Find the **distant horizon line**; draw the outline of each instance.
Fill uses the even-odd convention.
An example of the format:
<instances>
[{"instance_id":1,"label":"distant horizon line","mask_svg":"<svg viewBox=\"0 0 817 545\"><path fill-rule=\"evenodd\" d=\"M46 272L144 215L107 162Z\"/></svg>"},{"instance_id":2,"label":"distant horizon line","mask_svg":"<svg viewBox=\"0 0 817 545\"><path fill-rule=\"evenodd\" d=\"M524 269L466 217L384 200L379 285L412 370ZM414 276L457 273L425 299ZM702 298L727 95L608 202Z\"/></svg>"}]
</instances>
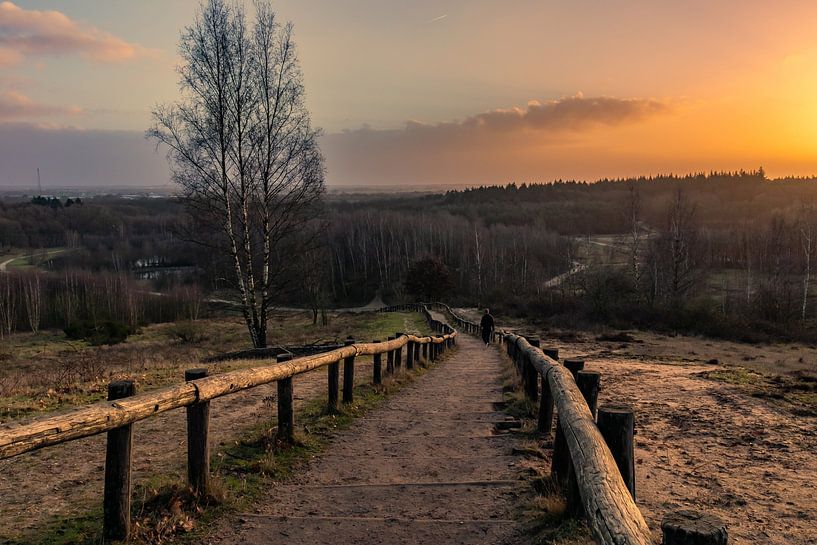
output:
<instances>
[{"instance_id":1,"label":"distant horizon line","mask_svg":"<svg viewBox=\"0 0 817 545\"><path fill-rule=\"evenodd\" d=\"M654 179L664 177L683 178L715 174L733 175L742 173L751 174L759 172L759 170L730 170L712 171L690 171L682 174L672 173L644 174L639 175L602 177L594 179L561 178L544 181L513 180L500 182L423 183L399 184L391 185L387 183L371 184L340 184L326 183L328 193L358 192L386 190L403 192L424 191L439 191L445 189L463 189L485 187L503 187L511 184L522 185L545 185L568 182L593 184L608 180ZM169 182L164 184L142 185L69 185L38 188L36 184L28 185L16 185L0 184L0 193L48 194L50 192L76 192L80 191L101 194L115 194L120 195L130 193L141 194L155 192L166 194L173 194L176 188L175 184ZM817 180L817 174L811 175L788 175L765 179L770 182L790 180L799 180L804 181Z\"/></svg>"}]
</instances>

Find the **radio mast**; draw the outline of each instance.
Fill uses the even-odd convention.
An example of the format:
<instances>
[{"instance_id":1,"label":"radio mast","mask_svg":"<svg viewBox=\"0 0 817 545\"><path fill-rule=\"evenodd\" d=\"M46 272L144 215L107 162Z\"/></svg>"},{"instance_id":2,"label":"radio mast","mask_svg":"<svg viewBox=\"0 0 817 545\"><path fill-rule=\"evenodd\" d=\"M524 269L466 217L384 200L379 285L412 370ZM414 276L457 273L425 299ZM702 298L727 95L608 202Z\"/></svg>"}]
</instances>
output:
<instances>
[{"instance_id":1,"label":"radio mast","mask_svg":"<svg viewBox=\"0 0 817 545\"><path fill-rule=\"evenodd\" d=\"M38 188L38 190L41 196L42 194L42 188L40 174L40 170L38 166L37 170Z\"/></svg>"}]
</instances>

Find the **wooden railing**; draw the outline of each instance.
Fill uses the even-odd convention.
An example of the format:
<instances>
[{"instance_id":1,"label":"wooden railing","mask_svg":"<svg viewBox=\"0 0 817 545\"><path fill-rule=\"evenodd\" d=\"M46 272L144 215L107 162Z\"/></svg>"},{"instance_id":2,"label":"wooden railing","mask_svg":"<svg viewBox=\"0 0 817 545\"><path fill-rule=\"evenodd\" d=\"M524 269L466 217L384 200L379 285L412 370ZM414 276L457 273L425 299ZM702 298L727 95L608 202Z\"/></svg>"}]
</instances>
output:
<instances>
[{"instance_id":1,"label":"wooden railing","mask_svg":"<svg viewBox=\"0 0 817 545\"><path fill-rule=\"evenodd\" d=\"M217 375L209 376L204 368L186 371L184 383L136 395L133 381L117 381L109 385L107 401L79 408L63 414L39 418L26 423L13 423L0 426L0 460L35 450L102 433L108 432L105 469L103 538L107 540L127 539L130 531L131 462L134 423L174 409L187 407L188 481L196 493L207 491L209 477L209 402L213 399L273 382L278 384L278 438L284 441L292 441L294 428L293 390L292 379L297 375L324 367L328 369L328 409L338 409L340 389L340 362L344 365L342 403L353 403L355 357L373 355L373 384L380 384L384 375L382 355L387 354L386 375L399 369L403 364L409 369L423 360L434 361L447 349L455 345L457 332L447 324L434 319L424 304L402 305L401 310L422 312L436 335L420 336L399 333L385 341L376 340L369 343L358 343L350 339L344 347L317 355L292 359L290 355L279 356L276 362Z\"/></svg>"},{"instance_id":2,"label":"wooden railing","mask_svg":"<svg viewBox=\"0 0 817 545\"><path fill-rule=\"evenodd\" d=\"M513 359L527 397L532 401L539 400L538 431L545 436L551 436L554 405L559 416L554 443L552 476L566 491L568 498L568 512L585 515L597 543L605 545L647 545L652 543L651 533L634 500L634 473L632 469L632 410L627 418L607 418L613 424L607 438L616 448L616 458L595 420L598 388L598 373L578 373L584 362L579 360L566 360L564 366L558 362L558 351L539 348L537 339L530 339L508 332L496 331L494 339L503 342L509 356ZM444 309L452 318L455 326L460 332L480 334L480 325L460 316L444 303L433 303L433 308ZM581 381L583 388L578 388L577 379ZM626 417L629 409L623 408Z\"/></svg>"}]
</instances>

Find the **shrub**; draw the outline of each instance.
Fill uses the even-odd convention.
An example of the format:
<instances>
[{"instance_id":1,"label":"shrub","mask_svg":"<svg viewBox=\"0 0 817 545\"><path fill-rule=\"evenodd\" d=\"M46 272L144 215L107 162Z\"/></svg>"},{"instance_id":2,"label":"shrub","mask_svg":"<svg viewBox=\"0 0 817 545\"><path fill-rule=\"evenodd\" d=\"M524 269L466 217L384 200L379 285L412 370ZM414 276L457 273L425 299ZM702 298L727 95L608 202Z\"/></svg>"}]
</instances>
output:
<instances>
[{"instance_id":1,"label":"shrub","mask_svg":"<svg viewBox=\"0 0 817 545\"><path fill-rule=\"evenodd\" d=\"M67 337L73 340L84 340L95 346L100 345L110 345L123 343L132 332L132 331L125 323L109 320L96 323L88 320L71 322L64 330Z\"/></svg>"},{"instance_id":2,"label":"shrub","mask_svg":"<svg viewBox=\"0 0 817 545\"><path fill-rule=\"evenodd\" d=\"M167 330L171 338L177 339L183 344L189 344L199 342L205 340L206 336L203 334L202 329L197 323L191 320L179 322L174 324Z\"/></svg>"}]
</instances>

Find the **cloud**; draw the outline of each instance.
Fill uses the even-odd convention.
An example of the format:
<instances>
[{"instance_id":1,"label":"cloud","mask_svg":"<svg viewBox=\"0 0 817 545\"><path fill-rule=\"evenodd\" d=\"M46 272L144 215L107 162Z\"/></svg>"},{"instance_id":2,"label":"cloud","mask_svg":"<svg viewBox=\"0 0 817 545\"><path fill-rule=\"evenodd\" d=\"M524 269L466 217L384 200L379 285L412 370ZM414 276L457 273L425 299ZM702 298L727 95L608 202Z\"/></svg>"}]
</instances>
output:
<instances>
[{"instance_id":1,"label":"cloud","mask_svg":"<svg viewBox=\"0 0 817 545\"><path fill-rule=\"evenodd\" d=\"M649 117L668 112L670 107L667 103L651 99L630 98L596 97L586 98L580 93L574 96L553 100L543 101L533 100L528 103L527 108L498 109L471 116L461 121L435 124L430 125L415 121L408 122L405 130L446 131L472 132L479 131L504 132L524 130L576 131L596 126L613 126L636 122Z\"/></svg>"},{"instance_id":2,"label":"cloud","mask_svg":"<svg viewBox=\"0 0 817 545\"><path fill-rule=\"evenodd\" d=\"M80 24L58 11L27 10L19 7L10 1L0 1L0 65L10 65L19 62L26 56L78 54L93 61L116 62L134 59L150 52L140 45L129 43L111 34L91 26Z\"/></svg>"},{"instance_id":3,"label":"cloud","mask_svg":"<svg viewBox=\"0 0 817 545\"><path fill-rule=\"evenodd\" d=\"M82 109L76 106L63 106L49 105L35 102L28 97L16 91L8 91L4 92L0 92L0 121L17 120L56 115L76 115L82 113Z\"/></svg>"},{"instance_id":4,"label":"cloud","mask_svg":"<svg viewBox=\"0 0 817 545\"><path fill-rule=\"evenodd\" d=\"M0 186L36 187L36 168L40 168L43 175L43 182L47 187L94 186L155 186L167 184L170 177L164 153L156 153L154 144L145 139L142 132L128 131L83 130L69 127L53 127L28 123L0 123Z\"/></svg>"},{"instance_id":5,"label":"cloud","mask_svg":"<svg viewBox=\"0 0 817 545\"><path fill-rule=\"evenodd\" d=\"M503 181L516 176L539 177L555 171L547 166L558 164L564 169L559 172L569 171L570 164L586 163L591 157L582 158L574 150L582 149L589 153L599 153L600 149L590 148L600 139L615 139L615 128L634 124L671 112L674 108L669 102L640 98L587 97L580 94L555 100L530 101L525 108L498 109L470 116L462 120L432 124L409 120L401 129L378 130L368 127L327 135L323 138L323 148L327 157L329 183L341 184L436 183L459 183Z\"/></svg>"}]
</instances>

